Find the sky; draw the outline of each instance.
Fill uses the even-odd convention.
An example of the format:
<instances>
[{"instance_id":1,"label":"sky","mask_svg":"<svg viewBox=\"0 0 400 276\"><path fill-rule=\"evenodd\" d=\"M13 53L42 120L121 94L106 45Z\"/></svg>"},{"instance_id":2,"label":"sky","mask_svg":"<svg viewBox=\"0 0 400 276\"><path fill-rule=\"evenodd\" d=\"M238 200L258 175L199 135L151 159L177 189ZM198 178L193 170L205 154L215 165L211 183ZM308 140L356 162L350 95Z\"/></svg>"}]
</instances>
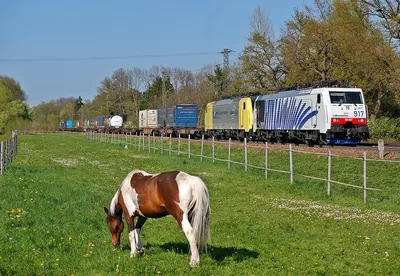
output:
<instances>
[{"instance_id":1,"label":"sky","mask_svg":"<svg viewBox=\"0 0 400 276\"><path fill-rule=\"evenodd\" d=\"M44 0L0 0L0 75L6 75L18 81L27 95L29 105L33 106L63 97L81 97L85 100L93 100L101 81L119 68L130 69L134 67L148 69L154 66L178 67L187 70L198 70L208 65L223 63L223 57L220 53L225 47L234 51L230 56L230 60L236 59L246 45L250 29L250 18L254 10L259 6L267 13L277 38L285 22L292 18L295 8L302 8L304 4L311 4L314 0L201 0L197 1L171 0L167 1L155 0L142 1L128 0L113 1L107 0L70 0L66 1ZM86 60L94 57L106 57L106 59ZM109 57L132 57L118 59Z\"/></svg>"}]
</instances>

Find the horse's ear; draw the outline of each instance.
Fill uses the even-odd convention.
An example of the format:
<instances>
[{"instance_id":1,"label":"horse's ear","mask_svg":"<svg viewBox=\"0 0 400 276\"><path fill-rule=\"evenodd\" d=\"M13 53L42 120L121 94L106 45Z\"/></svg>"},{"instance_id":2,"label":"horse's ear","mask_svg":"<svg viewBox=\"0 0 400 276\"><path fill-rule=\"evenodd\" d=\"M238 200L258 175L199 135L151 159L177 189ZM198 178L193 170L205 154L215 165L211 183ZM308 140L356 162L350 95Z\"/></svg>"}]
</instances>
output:
<instances>
[{"instance_id":1,"label":"horse's ear","mask_svg":"<svg viewBox=\"0 0 400 276\"><path fill-rule=\"evenodd\" d=\"M109 210L105 207L104 206L104 210L107 215L109 212Z\"/></svg>"}]
</instances>

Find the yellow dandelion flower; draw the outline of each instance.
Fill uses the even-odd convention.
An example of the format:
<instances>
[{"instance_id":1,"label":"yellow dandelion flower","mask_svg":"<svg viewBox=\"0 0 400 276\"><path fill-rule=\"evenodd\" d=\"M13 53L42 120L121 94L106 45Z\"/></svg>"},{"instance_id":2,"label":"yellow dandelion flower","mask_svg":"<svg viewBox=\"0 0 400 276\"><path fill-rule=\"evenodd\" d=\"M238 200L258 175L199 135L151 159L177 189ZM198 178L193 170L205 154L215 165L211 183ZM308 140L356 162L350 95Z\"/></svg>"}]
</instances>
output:
<instances>
[{"instance_id":1,"label":"yellow dandelion flower","mask_svg":"<svg viewBox=\"0 0 400 276\"><path fill-rule=\"evenodd\" d=\"M19 213L23 210L21 208L17 208L17 210Z\"/></svg>"},{"instance_id":2,"label":"yellow dandelion flower","mask_svg":"<svg viewBox=\"0 0 400 276\"><path fill-rule=\"evenodd\" d=\"M61 260L58 258L57 257L56 262L59 262Z\"/></svg>"}]
</instances>

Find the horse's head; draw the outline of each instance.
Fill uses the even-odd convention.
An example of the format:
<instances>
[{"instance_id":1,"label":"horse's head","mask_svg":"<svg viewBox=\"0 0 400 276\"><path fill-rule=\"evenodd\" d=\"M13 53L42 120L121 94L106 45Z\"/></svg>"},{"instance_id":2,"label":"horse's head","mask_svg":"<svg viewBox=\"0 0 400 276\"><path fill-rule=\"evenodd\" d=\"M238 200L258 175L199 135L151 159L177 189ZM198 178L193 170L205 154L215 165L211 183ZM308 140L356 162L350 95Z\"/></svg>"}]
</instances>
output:
<instances>
[{"instance_id":1,"label":"horse's head","mask_svg":"<svg viewBox=\"0 0 400 276\"><path fill-rule=\"evenodd\" d=\"M122 215L120 216L116 216L111 214L109 210L105 207L104 206L104 210L107 215L107 223L112 236L112 245L117 248L120 244L120 236L124 228L124 224L122 219Z\"/></svg>"}]
</instances>

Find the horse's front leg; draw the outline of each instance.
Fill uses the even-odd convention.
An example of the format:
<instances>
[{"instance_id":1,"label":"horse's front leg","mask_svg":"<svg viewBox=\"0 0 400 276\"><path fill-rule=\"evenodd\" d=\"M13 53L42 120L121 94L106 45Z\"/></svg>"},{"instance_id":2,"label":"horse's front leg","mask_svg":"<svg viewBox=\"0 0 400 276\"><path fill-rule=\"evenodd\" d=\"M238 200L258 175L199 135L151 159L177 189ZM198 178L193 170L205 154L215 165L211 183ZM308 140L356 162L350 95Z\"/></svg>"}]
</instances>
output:
<instances>
[{"instance_id":1,"label":"horse's front leg","mask_svg":"<svg viewBox=\"0 0 400 276\"><path fill-rule=\"evenodd\" d=\"M134 229L134 216L130 216L126 211L126 213L124 212L125 219L127 223L129 231L129 238L131 249L131 251L130 256L132 257L136 256L137 252L137 241Z\"/></svg>"},{"instance_id":2,"label":"horse's front leg","mask_svg":"<svg viewBox=\"0 0 400 276\"><path fill-rule=\"evenodd\" d=\"M143 245L140 238L140 234L142 226L143 226L147 219L146 217L139 216L134 230L135 234L135 236L137 243L137 248L141 255L143 255L145 254L145 250L143 247Z\"/></svg>"}]
</instances>

